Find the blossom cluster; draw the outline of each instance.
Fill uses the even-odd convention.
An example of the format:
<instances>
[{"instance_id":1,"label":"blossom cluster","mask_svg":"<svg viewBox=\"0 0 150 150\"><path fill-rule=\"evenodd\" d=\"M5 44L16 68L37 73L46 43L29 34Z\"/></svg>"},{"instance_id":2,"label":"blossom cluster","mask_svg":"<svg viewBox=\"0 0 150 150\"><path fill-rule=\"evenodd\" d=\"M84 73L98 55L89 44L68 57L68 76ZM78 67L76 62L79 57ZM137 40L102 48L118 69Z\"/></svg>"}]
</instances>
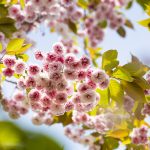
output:
<instances>
[{"instance_id":1,"label":"blossom cluster","mask_svg":"<svg viewBox=\"0 0 150 150\"><path fill-rule=\"evenodd\" d=\"M132 142L135 144L139 145L143 145L148 143L148 127L146 126L142 126L139 128L134 128L131 134Z\"/></svg>"},{"instance_id":2,"label":"blossom cluster","mask_svg":"<svg viewBox=\"0 0 150 150\"><path fill-rule=\"evenodd\" d=\"M108 0L104 0L95 5L96 4L88 4L87 11L84 12L82 8L78 5L77 1L53 0L30 0L32 1L27 0L26 3L25 8L26 9L22 10L19 4L11 6L9 9L9 16L16 20L16 26L18 30L19 31L14 34L14 37L24 37L26 32L27 33L33 30L38 27L41 23L44 23L48 25L46 26L51 28L51 31L55 31L61 35L64 42L64 43L68 43L67 46L69 45L70 47L72 41L71 39L72 35L70 35L70 31L72 30L70 26L74 25L77 26L77 31L74 31L77 35L81 37L85 37L87 35L89 39L91 47L95 47L103 40L104 36L104 30L101 26L101 25L104 21L111 28L115 30L124 25L125 21L125 17L120 13L116 9L116 7L123 7L127 5L129 1L129 0L126 1L122 0L116 1ZM74 51L74 47L72 48L73 50L71 51ZM94 7L92 6L96 6L96 8Z\"/></svg>"},{"instance_id":3,"label":"blossom cluster","mask_svg":"<svg viewBox=\"0 0 150 150\"><path fill-rule=\"evenodd\" d=\"M104 89L108 87L109 81L109 76L103 71L99 69L92 68L90 65L90 61L87 56L83 56L79 59L72 54L64 55L65 48L61 43L57 43L53 45L52 51L45 54L40 51L35 51L35 58L43 63L41 63L41 66L34 64L27 66L24 62L19 59L17 61L15 57L5 56L3 59L3 63L5 67L2 72L5 77L11 78L14 74L18 74L22 76L17 82L17 86L18 90L14 93L13 97L9 100L6 99L2 101L2 103L4 110L8 111L12 118L17 118L21 115L26 114L30 109L37 114L33 119L33 124L41 124L45 118L50 121L52 121L52 116L57 116L62 115L66 112L73 110L80 112L87 112L96 106L100 99L99 95L95 89L97 88Z\"/></svg>"},{"instance_id":4,"label":"blossom cluster","mask_svg":"<svg viewBox=\"0 0 150 150\"><path fill-rule=\"evenodd\" d=\"M102 24L105 24L111 28L111 29L115 30L119 29L119 27L123 26L125 24L125 20L126 20L124 16L116 11L115 7L119 4L115 2L117 1L105 0L101 2L100 2L94 10L93 13L91 13L89 17L86 18L85 22L85 26L86 34L88 35L90 43L92 47L95 47L103 40L104 36L104 30L102 26L106 26ZM127 3L122 3L121 6L123 6Z\"/></svg>"}]
</instances>

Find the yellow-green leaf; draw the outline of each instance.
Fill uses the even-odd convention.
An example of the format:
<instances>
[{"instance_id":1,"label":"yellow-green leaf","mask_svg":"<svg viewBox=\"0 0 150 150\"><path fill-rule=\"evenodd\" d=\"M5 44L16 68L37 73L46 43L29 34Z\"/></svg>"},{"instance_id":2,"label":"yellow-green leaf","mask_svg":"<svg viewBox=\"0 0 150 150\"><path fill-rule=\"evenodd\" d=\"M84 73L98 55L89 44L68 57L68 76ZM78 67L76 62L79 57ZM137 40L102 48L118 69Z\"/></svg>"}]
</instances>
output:
<instances>
[{"instance_id":1,"label":"yellow-green leaf","mask_svg":"<svg viewBox=\"0 0 150 150\"><path fill-rule=\"evenodd\" d=\"M105 52L104 53L102 56L102 68L107 71L112 69L118 66L119 62L117 59L118 53L116 50L109 50Z\"/></svg>"},{"instance_id":2,"label":"yellow-green leaf","mask_svg":"<svg viewBox=\"0 0 150 150\"><path fill-rule=\"evenodd\" d=\"M20 0L20 4L22 8L23 10L25 6L25 0Z\"/></svg>"},{"instance_id":3,"label":"yellow-green leaf","mask_svg":"<svg viewBox=\"0 0 150 150\"><path fill-rule=\"evenodd\" d=\"M138 22L139 24L143 26L148 28L149 30L150 28L150 18L148 19L146 19Z\"/></svg>"},{"instance_id":4,"label":"yellow-green leaf","mask_svg":"<svg viewBox=\"0 0 150 150\"><path fill-rule=\"evenodd\" d=\"M0 43L0 51L4 50L3 49L2 43Z\"/></svg>"},{"instance_id":5,"label":"yellow-green leaf","mask_svg":"<svg viewBox=\"0 0 150 150\"><path fill-rule=\"evenodd\" d=\"M127 81L132 82L133 80L133 78L132 78L130 73L125 69L121 67L119 67L114 71L113 76L113 77Z\"/></svg>"},{"instance_id":6,"label":"yellow-green leaf","mask_svg":"<svg viewBox=\"0 0 150 150\"><path fill-rule=\"evenodd\" d=\"M109 89L108 88L103 90L102 90L98 88L97 90L96 88L96 92L100 94L100 100L98 104L100 105L100 107L106 108L109 104L110 100L110 96Z\"/></svg>"},{"instance_id":7,"label":"yellow-green leaf","mask_svg":"<svg viewBox=\"0 0 150 150\"><path fill-rule=\"evenodd\" d=\"M123 100L124 92L122 87L118 81L114 79L111 79L110 82L109 87L110 93L110 97L114 100L120 104L122 104Z\"/></svg>"},{"instance_id":8,"label":"yellow-green leaf","mask_svg":"<svg viewBox=\"0 0 150 150\"><path fill-rule=\"evenodd\" d=\"M33 45L31 44L28 44L24 45L18 50L16 54L22 54L23 53Z\"/></svg>"},{"instance_id":9,"label":"yellow-green leaf","mask_svg":"<svg viewBox=\"0 0 150 150\"><path fill-rule=\"evenodd\" d=\"M12 54L12 55L17 53L21 48L23 46L24 40L24 39L17 38L12 40L8 43L6 50L7 54Z\"/></svg>"},{"instance_id":10,"label":"yellow-green leaf","mask_svg":"<svg viewBox=\"0 0 150 150\"><path fill-rule=\"evenodd\" d=\"M138 85L134 82L130 83L132 82L121 81L121 83L126 93L135 100L137 101L144 102L146 101L144 93L144 90Z\"/></svg>"},{"instance_id":11,"label":"yellow-green leaf","mask_svg":"<svg viewBox=\"0 0 150 150\"><path fill-rule=\"evenodd\" d=\"M88 6L88 1L86 0L78 0L77 4L84 9L86 9Z\"/></svg>"},{"instance_id":12,"label":"yellow-green leaf","mask_svg":"<svg viewBox=\"0 0 150 150\"><path fill-rule=\"evenodd\" d=\"M122 139L128 136L129 134L129 130L127 129L117 129L119 130L112 131L106 135L108 136L119 139Z\"/></svg>"}]
</instances>

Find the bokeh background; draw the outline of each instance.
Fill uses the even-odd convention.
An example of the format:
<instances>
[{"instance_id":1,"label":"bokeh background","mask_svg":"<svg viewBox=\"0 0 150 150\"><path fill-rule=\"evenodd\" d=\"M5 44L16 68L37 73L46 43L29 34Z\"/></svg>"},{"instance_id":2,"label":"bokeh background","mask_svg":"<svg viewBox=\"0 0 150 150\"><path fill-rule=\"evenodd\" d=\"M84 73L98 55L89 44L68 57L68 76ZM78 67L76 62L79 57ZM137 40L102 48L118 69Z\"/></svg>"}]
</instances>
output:
<instances>
[{"instance_id":1,"label":"bokeh background","mask_svg":"<svg viewBox=\"0 0 150 150\"><path fill-rule=\"evenodd\" d=\"M126 11L127 10L122 10L129 19L133 22L134 26L134 30L126 29L127 33L127 34L126 38L122 38L113 31L111 29L107 29L106 31L106 35L104 41L99 46L103 48L102 53L106 50L113 49L117 49L119 54L119 59L121 63L122 64L127 62L130 61L131 55L132 54L136 55L142 62L148 64L146 65L150 65L150 32L145 28L144 28L137 23L140 20L147 18L147 16L140 6L135 3L134 3L133 7L130 10ZM66 137L65 136L63 132L63 128L61 124L54 125L50 126L44 126L46 125L38 126L32 125L29 115L23 117L17 120L10 120L6 113L2 112L2 110L0 110L1 115L0 116L0 120L8 120L16 124L22 128L27 130L34 131L39 133L43 133L54 138L55 139L60 143L65 150L85 150L88 148L73 142ZM32 39L37 42L35 49L46 51L50 51L51 47L53 43L58 41L61 38L55 33L50 33L48 28L47 28L43 25L41 25L38 30L36 30L29 34L28 36ZM3 86L3 91L5 95L10 96L14 91L13 86L9 86L9 84L5 84L4 88ZM28 63L34 63L34 59L32 50L27 53L30 55L30 59ZM118 149L123 150L124 146L122 146ZM44 37L43 35L44 32Z\"/></svg>"}]
</instances>

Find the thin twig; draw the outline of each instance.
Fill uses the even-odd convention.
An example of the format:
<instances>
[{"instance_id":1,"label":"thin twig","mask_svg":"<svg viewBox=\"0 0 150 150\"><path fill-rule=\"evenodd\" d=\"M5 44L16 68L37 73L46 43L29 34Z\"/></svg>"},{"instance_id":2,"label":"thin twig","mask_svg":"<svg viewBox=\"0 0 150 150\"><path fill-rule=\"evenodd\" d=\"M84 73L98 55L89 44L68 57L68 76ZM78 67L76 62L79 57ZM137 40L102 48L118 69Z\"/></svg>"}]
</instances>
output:
<instances>
[{"instance_id":1,"label":"thin twig","mask_svg":"<svg viewBox=\"0 0 150 150\"><path fill-rule=\"evenodd\" d=\"M6 79L5 81L9 83L11 83L17 85L17 82L8 80Z\"/></svg>"}]
</instances>

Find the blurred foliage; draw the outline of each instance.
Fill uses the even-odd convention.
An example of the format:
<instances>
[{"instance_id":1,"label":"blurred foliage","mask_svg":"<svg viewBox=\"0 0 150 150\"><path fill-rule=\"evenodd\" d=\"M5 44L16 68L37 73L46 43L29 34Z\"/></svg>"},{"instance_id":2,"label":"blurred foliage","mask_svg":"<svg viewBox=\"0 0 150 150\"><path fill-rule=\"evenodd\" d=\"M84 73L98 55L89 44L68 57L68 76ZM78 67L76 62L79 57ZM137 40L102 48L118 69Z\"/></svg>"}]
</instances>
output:
<instances>
[{"instance_id":1,"label":"blurred foliage","mask_svg":"<svg viewBox=\"0 0 150 150\"><path fill-rule=\"evenodd\" d=\"M10 122L5 121L1 121L0 124L0 150L62 150L63 148L54 140L53 139L42 134L36 133L29 131L25 131L21 129L12 123Z\"/></svg>"}]
</instances>

